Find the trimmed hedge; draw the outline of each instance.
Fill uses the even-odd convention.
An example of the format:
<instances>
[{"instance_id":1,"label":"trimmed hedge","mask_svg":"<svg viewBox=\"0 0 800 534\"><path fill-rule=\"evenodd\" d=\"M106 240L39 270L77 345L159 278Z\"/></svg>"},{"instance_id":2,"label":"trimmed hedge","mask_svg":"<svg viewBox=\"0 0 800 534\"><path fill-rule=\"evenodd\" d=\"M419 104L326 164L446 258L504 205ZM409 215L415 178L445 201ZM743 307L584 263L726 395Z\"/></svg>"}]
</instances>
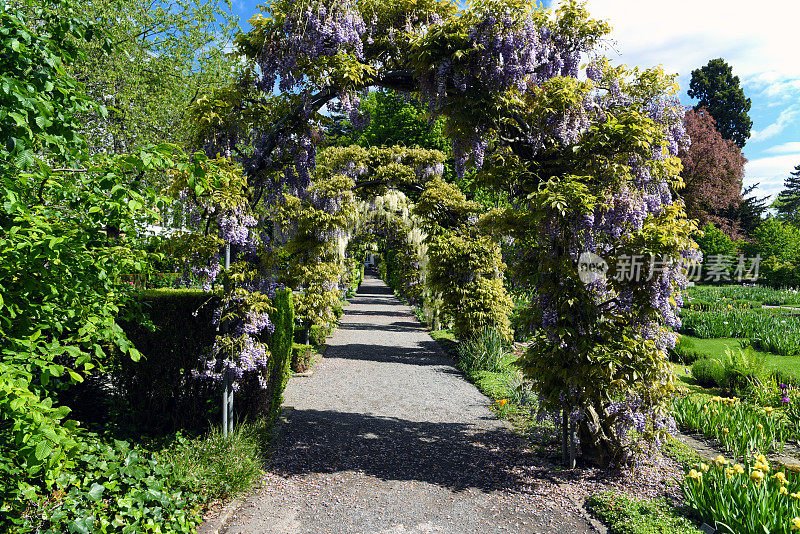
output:
<instances>
[{"instance_id":1,"label":"trimmed hedge","mask_svg":"<svg viewBox=\"0 0 800 534\"><path fill-rule=\"evenodd\" d=\"M200 431L217 422L221 408L221 386L217 383L192 377L192 371L198 367L200 356L213 344L216 334L212 321L216 299L198 290L156 290L141 293L140 304L149 321L121 322L124 331L143 356L139 363L121 357L112 370L111 379L117 400L116 418L123 424L152 433L168 432L178 429ZM267 389L261 389L259 378L255 373L245 376L235 396L234 407L237 419L267 417L271 423L279 412L283 392L289 375L293 334L294 314L291 290L277 291L273 304L275 310L271 316L275 331L265 339L273 355L267 373Z\"/></svg>"}]
</instances>

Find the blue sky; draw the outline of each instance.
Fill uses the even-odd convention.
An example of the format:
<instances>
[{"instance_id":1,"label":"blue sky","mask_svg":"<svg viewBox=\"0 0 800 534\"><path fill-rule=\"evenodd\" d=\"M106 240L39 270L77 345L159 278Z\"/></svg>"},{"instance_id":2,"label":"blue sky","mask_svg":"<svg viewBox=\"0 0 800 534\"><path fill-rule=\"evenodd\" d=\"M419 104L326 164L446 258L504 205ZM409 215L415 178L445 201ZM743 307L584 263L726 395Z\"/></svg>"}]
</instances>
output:
<instances>
[{"instance_id":1,"label":"blue sky","mask_svg":"<svg viewBox=\"0 0 800 534\"><path fill-rule=\"evenodd\" d=\"M609 21L613 29L606 55L617 64L645 67L661 65L667 72L678 74L682 102L688 106L694 103L686 94L692 70L703 66L711 59L722 57L732 66L734 74L740 77L745 93L752 101L750 116L753 121L752 135L743 150L748 160L745 172L745 186L760 182L759 195L776 195L782 188L783 181L800 161L800 62L797 27L800 13L800 5L794 0L773 0L760 6L743 0L671 0L667 2L648 0L588 0L587 6L593 17ZM250 27L245 23L257 10L258 1L252 0L232 0L235 14L239 16L242 29L246 31Z\"/></svg>"}]
</instances>

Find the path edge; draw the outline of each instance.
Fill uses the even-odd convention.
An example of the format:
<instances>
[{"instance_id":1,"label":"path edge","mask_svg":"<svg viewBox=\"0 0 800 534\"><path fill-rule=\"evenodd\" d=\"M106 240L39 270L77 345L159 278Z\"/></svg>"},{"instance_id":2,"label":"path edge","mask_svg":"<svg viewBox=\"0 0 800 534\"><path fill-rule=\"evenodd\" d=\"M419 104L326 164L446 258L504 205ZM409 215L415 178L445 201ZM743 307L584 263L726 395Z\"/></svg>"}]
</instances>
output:
<instances>
[{"instance_id":1,"label":"path edge","mask_svg":"<svg viewBox=\"0 0 800 534\"><path fill-rule=\"evenodd\" d=\"M222 534L230 521L234 513L238 511L251 495L258 491L260 485L256 485L246 494L236 498L226 505L220 513L215 518L205 521L197 528L197 534ZM272 439L266 449L266 454L267 458L272 457L279 444L282 440L284 427L293 408L290 406L282 406L280 415L277 419L273 428Z\"/></svg>"}]
</instances>

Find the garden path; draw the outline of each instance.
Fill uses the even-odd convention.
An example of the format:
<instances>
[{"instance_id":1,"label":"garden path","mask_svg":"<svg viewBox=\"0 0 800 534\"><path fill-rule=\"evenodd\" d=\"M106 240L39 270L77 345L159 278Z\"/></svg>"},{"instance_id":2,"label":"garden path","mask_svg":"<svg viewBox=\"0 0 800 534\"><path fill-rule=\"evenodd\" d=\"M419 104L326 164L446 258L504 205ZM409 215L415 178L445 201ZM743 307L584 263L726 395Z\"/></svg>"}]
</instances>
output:
<instances>
[{"instance_id":1,"label":"garden path","mask_svg":"<svg viewBox=\"0 0 800 534\"><path fill-rule=\"evenodd\" d=\"M586 533L594 531L571 501L547 493L552 485L536 456L524 447L523 441L488 409L490 401L465 379L413 315L410 308L401 304L381 280L367 275L356 297L352 299L313 376L292 378L285 393L286 421L262 486L233 515L224 533L322 532L339 533L527 532L556 533Z\"/></svg>"}]
</instances>

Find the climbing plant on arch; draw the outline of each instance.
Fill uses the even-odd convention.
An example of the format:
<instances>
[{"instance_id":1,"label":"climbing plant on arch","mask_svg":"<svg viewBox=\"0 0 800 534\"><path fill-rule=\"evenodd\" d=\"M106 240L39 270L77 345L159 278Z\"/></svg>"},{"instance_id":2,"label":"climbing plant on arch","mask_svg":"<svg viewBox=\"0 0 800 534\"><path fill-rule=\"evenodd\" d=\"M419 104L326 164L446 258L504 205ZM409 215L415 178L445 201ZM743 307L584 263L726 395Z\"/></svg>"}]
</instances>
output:
<instances>
[{"instance_id":1,"label":"climbing plant on arch","mask_svg":"<svg viewBox=\"0 0 800 534\"><path fill-rule=\"evenodd\" d=\"M427 285L444 294L448 287L479 292L501 303L506 299L497 242L502 238L511 243L510 267L516 281L534 295L528 307L535 340L522 362L546 409L572 412L584 458L600 465L627 461L632 436L658 437L668 426L662 407L674 381L663 351L672 344L685 274L683 262L693 256L692 228L673 192L682 186L677 152L686 142L674 81L659 70L628 70L610 65L596 50L609 26L591 19L581 4L568 1L554 13L526 0L476 0L460 11L453 3L436 0L275 0L250 21L254 29L238 39L239 52L250 62L237 84L198 101L198 141L209 154L229 153L243 164L251 206L275 214L274 206L313 205L322 213L340 213L360 183L381 188L389 182L421 193L416 212L426 226L428 255L437 250L448 265L432 266ZM451 138L458 176L472 167L481 183L504 193L509 205L482 214L427 167L392 160L392 151L383 148L373 166L365 163L364 154L353 147L322 157L323 106L337 98L355 126L370 120L358 104L371 87L415 93L427 104L430 117L444 117L446 135ZM577 259L584 250L603 256L612 267L609 277L586 285L578 278ZM613 276L619 259L646 256L658 259L642 266L640 280ZM319 184L335 182L340 193L319 204ZM319 234L314 239L330 244L335 236ZM457 311L457 301L442 295L446 305ZM581 77L581 53L589 59ZM469 310L476 315L498 312L494 310ZM462 321L462 334L471 327Z\"/></svg>"}]
</instances>

